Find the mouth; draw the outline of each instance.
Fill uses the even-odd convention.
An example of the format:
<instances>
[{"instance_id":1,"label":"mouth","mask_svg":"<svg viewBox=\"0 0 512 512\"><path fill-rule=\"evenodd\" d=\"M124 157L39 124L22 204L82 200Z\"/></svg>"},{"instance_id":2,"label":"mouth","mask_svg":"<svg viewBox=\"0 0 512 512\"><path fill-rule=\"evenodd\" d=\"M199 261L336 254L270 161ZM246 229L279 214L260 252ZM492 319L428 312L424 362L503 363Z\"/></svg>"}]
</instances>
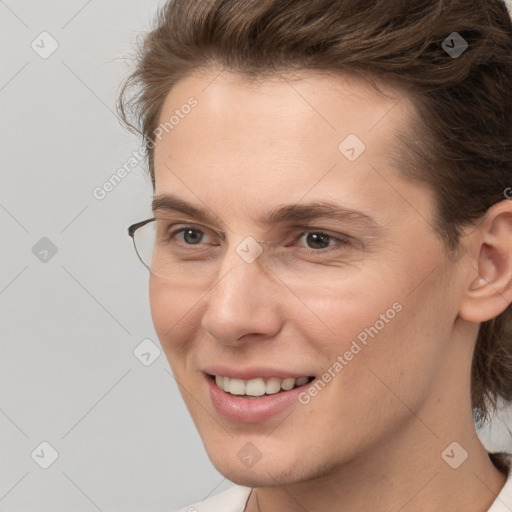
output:
<instances>
[{"instance_id":1,"label":"mouth","mask_svg":"<svg viewBox=\"0 0 512 512\"><path fill-rule=\"evenodd\" d=\"M213 366L202 370L206 387L206 392L213 410L219 415L233 423L242 424L253 424L262 423L285 412L290 408L295 407L300 403L300 398L316 378L300 372L295 372L285 369L257 366L248 367L232 366Z\"/></svg>"},{"instance_id":2,"label":"mouth","mask_svg":"<svg viewBox=\"0 0 512 512\"><path fill-rule=\"evenodd\" d=\"M244 379L233 378L226 376L207 374L208 378L215 383L216 386L226 393L230 395L250 400L261 398L270 395L279 395L303 386L307 385L316 378L313 376L303 376L295 378L291 377L282 378L278 377L273 377L265 378L259 377L246 380Z\"/></svg>"}]
</instances>

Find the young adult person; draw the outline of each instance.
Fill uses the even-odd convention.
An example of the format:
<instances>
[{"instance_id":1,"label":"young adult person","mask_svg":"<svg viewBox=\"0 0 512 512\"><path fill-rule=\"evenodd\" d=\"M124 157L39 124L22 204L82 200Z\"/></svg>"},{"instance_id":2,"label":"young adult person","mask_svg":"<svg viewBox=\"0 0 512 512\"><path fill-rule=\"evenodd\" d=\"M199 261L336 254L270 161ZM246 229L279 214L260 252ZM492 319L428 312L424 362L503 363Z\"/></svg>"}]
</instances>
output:
<instances>
[{"instance_id":1,"label":"young adult person","mask_svg":"<svg viewBox=\"0 0 512 512\"><path fill-rule=\"evenodd\" d=\"M237 512L500 511L512 511L512 474L508 454L489 454L476 435L475 424L486 420L499 404L512 402L512 200L512 58L512 22L501 0L193 0L170 0L160 9L154 29L145 36L135 71L125 83L118 103L124 121L143 135L154 189L153 218L130 227L138 254L150 270L150 303L155 328L185 402L213 465L235 485L232 489L182 510Z\"/></svg>"}]
</instances>

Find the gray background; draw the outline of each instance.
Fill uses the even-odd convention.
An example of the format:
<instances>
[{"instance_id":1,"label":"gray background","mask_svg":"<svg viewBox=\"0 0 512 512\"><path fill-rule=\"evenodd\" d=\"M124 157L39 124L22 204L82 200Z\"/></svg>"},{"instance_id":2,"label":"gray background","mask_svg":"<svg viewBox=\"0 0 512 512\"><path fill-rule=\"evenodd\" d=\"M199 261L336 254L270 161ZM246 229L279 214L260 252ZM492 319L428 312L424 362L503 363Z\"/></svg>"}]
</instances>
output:
<instances>
[{"instance_id":1,"label":"gray background","mask_svg":"<svg viewBox=\"0 0 512 512\"><path fill-rule=\"evenodd\" d=\"M1 327L0 394L0 511L169 511L207 496L231 485L209 463L199 438L180 397L151 323L147 290L148 274L137 260L125 228L150 214L151 185L142 162L101 201L91 191L108 180L138 149L141 143L118 124L114 107L120 83L132 67L137 33L147 31L159 0L94 0L42 1L0 0L0 83L1 154L0 221L1 225L0 296ZM504 422L499 418L482 435L489 448L512 450L512 441ZM47 441L59 456L46 470L41 467L52 462L52 449L40 443ZM55 42L60 46L48 56Z\"/></svg>"}]
</instances>

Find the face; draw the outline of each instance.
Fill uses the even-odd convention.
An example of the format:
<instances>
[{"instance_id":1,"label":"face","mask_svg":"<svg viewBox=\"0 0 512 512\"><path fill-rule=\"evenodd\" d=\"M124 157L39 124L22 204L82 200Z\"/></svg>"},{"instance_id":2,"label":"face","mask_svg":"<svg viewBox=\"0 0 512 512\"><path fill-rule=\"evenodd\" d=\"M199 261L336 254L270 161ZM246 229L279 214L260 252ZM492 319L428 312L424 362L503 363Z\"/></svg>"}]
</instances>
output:
<instances>
[{"instance_id":1,"label":"face","mask_svg":"<svg viewBox=\"0 0 512 512\"><path fill-rule=\"evenodd\" d=\"M232 481L253 487L314 479L396 440L418 420L410 412L420 414L438 399L447 380L446 355L457 311L457 273L433 230L434 198L429 188L402 177L389 158L396 130L407 123L414 109L408 99L390 86L381 87L386 96L358 78L321 75L279 78L255 84L229 73L204 72L180 81L168 94L160 119L162 123L177 115L180 119L162 136L155 149L155 195L161 198L154 213L176 270L169 279L152 273L150 284L151 309L155 328L186 404L214 466ZM209 216L180 208L186 203ZM181 203L164 199L171 195ZM247 398L244 393L263 396Z\"/></svg>"}]
</instances>

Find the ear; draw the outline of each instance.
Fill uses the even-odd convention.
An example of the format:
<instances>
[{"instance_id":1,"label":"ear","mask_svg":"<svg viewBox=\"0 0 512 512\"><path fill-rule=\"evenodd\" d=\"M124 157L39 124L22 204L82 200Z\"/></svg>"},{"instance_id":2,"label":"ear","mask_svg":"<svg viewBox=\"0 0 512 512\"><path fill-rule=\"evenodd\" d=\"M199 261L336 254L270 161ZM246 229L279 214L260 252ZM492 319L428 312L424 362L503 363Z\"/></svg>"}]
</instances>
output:
<instances>
[{"instance_id":1,"label":"ear","mask_svg":"<svg viewBox=\"0 0 512 512\"><path fill-rule=\"evenodd\" d=\"M471 233L468 252L471 256L471 269L468 275L467 285L460 305L459 316L468 321L478 323L486 321L498 316L512 303L512 200L504 200L488 210L477 230Z\"/></svg>"}]
</instances>

